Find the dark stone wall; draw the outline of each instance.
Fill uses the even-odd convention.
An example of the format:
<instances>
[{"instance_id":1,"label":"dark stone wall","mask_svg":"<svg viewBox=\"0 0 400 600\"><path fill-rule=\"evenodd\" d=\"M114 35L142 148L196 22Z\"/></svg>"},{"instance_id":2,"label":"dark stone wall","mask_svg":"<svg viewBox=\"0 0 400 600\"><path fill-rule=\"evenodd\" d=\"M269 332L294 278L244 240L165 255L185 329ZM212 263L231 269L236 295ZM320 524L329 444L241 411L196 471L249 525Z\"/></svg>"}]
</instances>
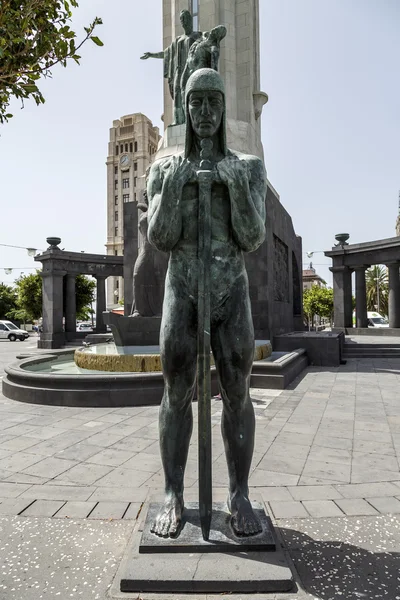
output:
<instances>
[{"instance_id":1,"label":"dark stone wall","mask_svg":"<svg viewBox=\"0 0 400 600\"><path fill-rule=\"evenodd\" d=\"M257 251L246 256L246 265L248 273L254 325L256 339L271 339L276 335L303 329L301 272L302 258L302 242L300 237L296 235L291 218L280 202L273 189L268 185L266 201L266 240Z\"/></svg>"},{"instance_id":2,"label":"dark stone wall","mask_svg":"<svg viewBox=\"0 0 400 600\"><path fill-rule=\"evenodd\" d=\"M124 243L124 315L128 317L131 313L133 298L133 270L138 254L138 208L136 202L126 202L123 206L123 221Z\"/></svg>"}]
</instances>

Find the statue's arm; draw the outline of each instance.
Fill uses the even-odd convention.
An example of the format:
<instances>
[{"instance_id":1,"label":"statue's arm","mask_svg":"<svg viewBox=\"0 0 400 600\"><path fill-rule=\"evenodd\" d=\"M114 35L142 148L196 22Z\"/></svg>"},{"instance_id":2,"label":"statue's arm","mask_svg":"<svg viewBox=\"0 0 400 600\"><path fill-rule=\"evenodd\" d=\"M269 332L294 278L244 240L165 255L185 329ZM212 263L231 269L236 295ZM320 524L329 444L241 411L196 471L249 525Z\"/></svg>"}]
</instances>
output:
<instances>
[{"instance_id":1,"label":"statue's arm","mask_svg":"<svg viewBox=\"0 0 400 600\"><path fill-rule=\"evenodd\" d=\"M145 60L149 58L155 58L164 59L164 51L156 53L147 52L143 54L140 58L143 60Z\"/></svg>"},{"instance_id":2,"label":"statue's arm","mask_svg":"<svg viewBox=\"0 0 400 600\"><path fill-rule=\"evenodd\" d=\"M171 158L171 165L162 178L162 165L165 163L154 163L151 169L147 188L149 201L148 218L148 241L160 251L168 252L174 247L180 238L182 226L182 221L180 205L182 190L178 183L174 177L174 160Z\"/></svg>"},{"instance_id":3,"label":"statue's arm","mask_svg":"<svg viewBox=\"0 0 400 600\"><path fill-rule=\"evenodd\" d=\"M231 220L234 238L243 251L248 252L254 251L261 245L265 238L265 203L267 188L266 172L262 161L257 156L240 160L236 159L230 163L232 172L228 184L231 203Z\"/></svg>"}]
</instances>

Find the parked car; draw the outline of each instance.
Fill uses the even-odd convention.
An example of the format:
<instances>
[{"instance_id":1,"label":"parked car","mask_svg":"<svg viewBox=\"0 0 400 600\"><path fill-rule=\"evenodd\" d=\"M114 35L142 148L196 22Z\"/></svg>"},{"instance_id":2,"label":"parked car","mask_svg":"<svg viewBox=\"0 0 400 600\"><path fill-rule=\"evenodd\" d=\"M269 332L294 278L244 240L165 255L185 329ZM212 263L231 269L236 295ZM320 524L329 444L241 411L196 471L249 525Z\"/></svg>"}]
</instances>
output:
<instances>
[{"instance_id":1,"label":"parked car","mask_svg":"<svg viewBox=\"0 0 400 600\"><path fill-rule=\"evenodd\" d=\"M14 324L10 321L0 320L0 339L7 339L13 342L17 340L23 341L29 337L29 333L27 331L20 329Z\"/></svg>"},{"instance_id":2,"label":"parked car","mask_svg":"<svg viewBox=\"0 0 400 600\"><path fill-rule=\"evenodd\" d=\"M385 328L389 327L389 324L387 320L383 316L376 312L369 312L367 313L368 321L368 327Z\"/></svg>"},{"instance_id":3,"label":"parked car","mask_svg":"<svg viewBox=\"0 0 400 600\"><path fill-rule=\"evenodd\" d=\"M90 323L79 323L77 326L77 331L86 332L91 332L93 331L92 324Z\"/></svg>"}]
</instances>

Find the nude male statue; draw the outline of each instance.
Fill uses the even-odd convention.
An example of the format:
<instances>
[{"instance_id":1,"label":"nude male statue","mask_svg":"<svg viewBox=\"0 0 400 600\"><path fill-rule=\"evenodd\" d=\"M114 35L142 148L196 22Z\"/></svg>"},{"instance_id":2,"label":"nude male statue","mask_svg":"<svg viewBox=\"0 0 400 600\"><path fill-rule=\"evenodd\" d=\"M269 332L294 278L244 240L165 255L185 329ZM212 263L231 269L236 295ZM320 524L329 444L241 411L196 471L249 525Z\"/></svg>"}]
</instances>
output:
<instances>
[{"instance_id":1,"label":"nude male statue","mask_svg":"<svg viewBox=\"0 0 400 600\"><path fill-rule=\"evenodd\" d=\"M212 188L211 209L212 260L210 269L211 287L211 344L216 366L223 405L221 425L229 474L228 508L231 514L231 524L236 535L255 535L261 528L248 497L248 480L254 445L255 422L254 411L248 390L254 351L254 335L247 277L243 253L256 250L265 238L265 213L266 173L260 158L231 151L226 147L225 96L223 83L219 74L211 69L196 70L187 82L185 104L187 127L184 153L158 160L152 165L148 182L149 218L148 236L151 243L160 250L170 253L165 289L160 341L165 387L160 412L160 446L165 479L165 503L151 529L156 535L173 538L179 535L184 507L184 475L192 429L192 402L196 380L197 332L197 238L198 190L197 175L200 164L200 142L206 138L212 141L215 178Z\"/></svg>"},{"instance_id":2,"label":"nude male statue","mask_svg":"<svg viewBox=\"0 0 400 600\"><path fill-rule=\"evenodd\" d=\"M191 14L188 10L182 10L180 14L180 21L185 33L174 40L170 46L163 51L156 53L147 52L140 58L145 60L149 58L159 58L164 60L164 76L168 81L171 96L174 102L174 120L173 125L176 125L185 123L185 112L183 106L183 96L181 88L181 80L191 45L202 36L201 32L193 32L193 18Z\"/></svg>"}]
</instances>

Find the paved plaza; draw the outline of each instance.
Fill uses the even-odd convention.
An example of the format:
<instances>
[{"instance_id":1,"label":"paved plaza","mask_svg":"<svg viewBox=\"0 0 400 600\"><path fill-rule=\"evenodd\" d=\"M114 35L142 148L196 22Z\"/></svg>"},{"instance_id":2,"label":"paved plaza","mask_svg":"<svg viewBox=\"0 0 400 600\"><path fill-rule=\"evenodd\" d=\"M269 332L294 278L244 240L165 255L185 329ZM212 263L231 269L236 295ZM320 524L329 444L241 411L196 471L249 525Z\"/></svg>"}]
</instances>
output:
<instances>
[{"instance_id":1,"label":"paved plaza","mask_svg":"<svg viewBox=\"0 0 400 600\"><path fill-rule=\"evenodd\" d=\"M284 595L289 600L299 598L348 599L399 598L400 498L400 358L351 360L339 368L310 368L285 391L252 389L257 422L256 444L250 481L253 497L262 497L280 530L302 582L297 593ZM163 480L158 445L158 407L86 409L32 405L11 401L0 395L0 517L2 574L0 578L0 600L55 598L105 598L138 516L146 499L162 492ZM221 400L213 400L213 477L216 499L226 496L227 472L220 431ZM20 351L37 352L33 336L24 343L0 342L0 369L14 361ZM195 426L190 451L185 482L188 498L195 498L198 484L197 463L197 435Z\"/></svg>"}]
</instances>

